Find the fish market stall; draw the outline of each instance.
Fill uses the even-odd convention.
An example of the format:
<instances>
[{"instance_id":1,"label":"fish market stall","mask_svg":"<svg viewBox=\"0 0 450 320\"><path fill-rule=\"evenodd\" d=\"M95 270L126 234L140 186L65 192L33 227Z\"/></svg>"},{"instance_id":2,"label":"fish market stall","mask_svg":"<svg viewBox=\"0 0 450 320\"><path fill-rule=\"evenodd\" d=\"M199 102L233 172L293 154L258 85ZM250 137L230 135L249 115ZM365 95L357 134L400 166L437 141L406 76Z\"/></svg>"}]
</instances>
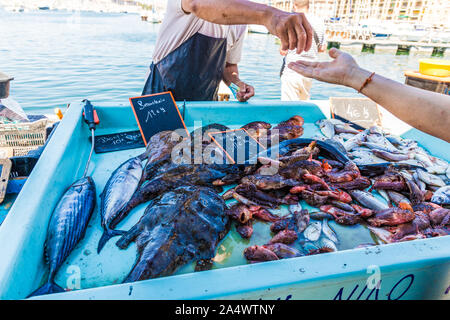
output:
<instances>
[{"instance_id":1,"label":"fish market stall","mask_svg":"<svg viewBox=\"0 0 450 320\"><path fill-rule=\"evenodd\" d=\"M103 233L100 210L105 194L101 195L112 174L125 161L141 156L145 151L144 147L106 153L93 153L88 172L95 184L97 204L87 225L86 233L61 266L53 281L67 292L32 297L37 299L291 299L448 299L450 292L450 237L446 235L423 238L417 236L409 241L390 241L392 237L373 225L380 223L375 216L371 230L363 224L344 225L333 220L334 211L326 212L326 207L318 209L302 200L300 207L280 202L276 209L256 210L251 214L263 216L252 224L251 237L243 238L242 226L233 221L229 232L221 236L214 252L212 270L197 272L199 265L191 261L152 279L136 281L147 277L145 272L137 273L140 258L137 253L137 245L131 240L120 249L115 243L127 241L127 235L106 241L98 254L99 242ZM73 103L57 128L0 229L0 299L23 299L43 285L48 277L48 269L44 257L44 246L52 213L67 187L82 176L91 148L90 133L81 116L83 105ZM264 121L274 126L297 115L303 117L301 138L316 140L319 147L321 133L327 132L323 120L330 117L329 106L312 102L293 103L265 101L254 101L246 104L230 102L187 102L183 111L187 131L215 123L234 129L255 121ZM136 120L129 106L100 106L94 103L101 122L94 134L99 135L137 130ZM301 219L305 209L309 211L308 219L292 248L278 247L295 253L285 259L274 253L277 249L267 246L282 232L291 230L287 227L273 236L273 224L281 217L298 215ZM450 160L448 143L412 129L402 133L402 137L415 140L433 155L446 161ZM149 203L138 203L117 226L117 230L129 230L139 222ZM237 203L235 199L247 199L235 188L234 199L227 200L227 206ZM169 189L155 201L160 204L173 190ZM375 201L383 202L382 207L387 206L381 195L374 192ZM327 190L323 195L339 197L343 195ZM237 183L223 186L223 193L235 187ZM261 253L273 258L255 264L262 257ZM208 195L211 205L219 203L213 195ZM355 198L360 195L354 190L348 192ZM218 221L211 225L223 231ZM364 162L364 155L354 158ZM390 154L380 153L384 158ZM336 218L347 217L336 214ZM328 241L320 244L315 241Z\"/></svg>"}]
</instances>

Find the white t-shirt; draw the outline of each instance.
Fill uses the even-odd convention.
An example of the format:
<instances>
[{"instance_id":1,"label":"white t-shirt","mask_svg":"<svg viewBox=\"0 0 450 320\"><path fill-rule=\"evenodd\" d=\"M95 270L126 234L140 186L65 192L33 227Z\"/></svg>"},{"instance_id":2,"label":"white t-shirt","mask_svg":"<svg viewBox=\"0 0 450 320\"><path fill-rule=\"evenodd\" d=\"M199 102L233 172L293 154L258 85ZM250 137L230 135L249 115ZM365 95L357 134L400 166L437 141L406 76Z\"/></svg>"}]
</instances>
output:
<instances>
[{"instance_id":1,"label":"white t-shirt","mask_svg":"<svg viewBox=\"0 0 450 320\"><path fill-rule=\"evenodd\" d=\"M285 57L285 67L283 73L287 72L292 73L296 72L287 67L290 62L294 62L299 60L314 61L318 60L318 47L323 45L326 41L325 32L325 25L323 20L318 17L306 14L306 17L311 26L316 33L320 42L318 44L313 36L313 39L311 48L309 51L298 54L297 55L296 50L289 50Z\"/></svg>"},{"instance_id":2,"label":"white t-shirt","mask_svg":"<svg viewBox=\"0 0 450 320\"><path fill-rule=\"evenodd\" d=\"M192 36L197 33L216 38L227 38L227 49L226 62L234 64L240 63L244 34L245 36L247 25L221 25L212 23L199 18L195 15L185 13L182 8L181 0L168 0L166 13L159 31L158 37L155 46L155 50L153 56L153 62L156 64L186 41Z\"/></svg>"}]
</instances>

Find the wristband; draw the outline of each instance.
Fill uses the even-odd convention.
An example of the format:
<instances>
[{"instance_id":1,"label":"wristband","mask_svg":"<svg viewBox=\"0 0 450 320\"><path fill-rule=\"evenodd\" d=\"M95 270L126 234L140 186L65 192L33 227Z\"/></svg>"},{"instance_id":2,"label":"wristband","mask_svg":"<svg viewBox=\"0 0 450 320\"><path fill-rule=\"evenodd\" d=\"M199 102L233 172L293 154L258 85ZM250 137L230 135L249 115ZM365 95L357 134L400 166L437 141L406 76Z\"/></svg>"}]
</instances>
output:
<instances>
[{"instance_id":1,"label":"wristband","mask_svg":"<svg viewBox=\"0 0 450 320\"><path fill-rule=\"evenodd\" d=\"M373 72L365 81L358 91L358 93L362 93L361 92L366 85L370 82L371 82L373 77L375 74L375 72Z\"/></svg>"}]
</instances>

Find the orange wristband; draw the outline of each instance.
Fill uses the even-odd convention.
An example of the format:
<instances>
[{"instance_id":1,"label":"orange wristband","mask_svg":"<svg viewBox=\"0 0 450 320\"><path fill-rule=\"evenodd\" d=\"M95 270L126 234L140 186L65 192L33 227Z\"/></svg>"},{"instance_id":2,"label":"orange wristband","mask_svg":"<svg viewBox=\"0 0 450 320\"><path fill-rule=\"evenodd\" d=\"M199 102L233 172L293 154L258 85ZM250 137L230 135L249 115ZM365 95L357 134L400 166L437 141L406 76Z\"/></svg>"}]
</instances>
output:
<instances>
[{"instance_id":1,"label":"orange wristband","mask_svg":"<svg viewBox=\"0 0 450 320\"><path fill-rule=\"evenodd\" d=\"M365 81L358 91L358 93L362 93L361 92L366 85L370 82L375 74L375 72L373 72Z\"/></svg>"}]
</instances>

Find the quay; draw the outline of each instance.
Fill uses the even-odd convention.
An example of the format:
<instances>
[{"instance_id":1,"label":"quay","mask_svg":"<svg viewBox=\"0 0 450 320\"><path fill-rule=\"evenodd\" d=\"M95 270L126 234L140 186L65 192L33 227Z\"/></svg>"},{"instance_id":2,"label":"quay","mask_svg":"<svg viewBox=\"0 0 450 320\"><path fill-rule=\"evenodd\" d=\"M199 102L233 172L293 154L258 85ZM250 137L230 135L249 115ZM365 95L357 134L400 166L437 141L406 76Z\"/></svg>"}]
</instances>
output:
<instances>
[{"instance_id":1,"label":"quay","mask_svg":"<svg viewBox=\"0 0 450 320\"><path fill-rule=\"evenodd\" d=\"M440 55L447 58L450 57L450 43L417 42L409 41L381 40L376 39L364 40L331 39L328 39L328 48L334 47L350 53L370 52L377 53L408 54L427 54L430 56Z\"/></svg>"}]
</instances>

